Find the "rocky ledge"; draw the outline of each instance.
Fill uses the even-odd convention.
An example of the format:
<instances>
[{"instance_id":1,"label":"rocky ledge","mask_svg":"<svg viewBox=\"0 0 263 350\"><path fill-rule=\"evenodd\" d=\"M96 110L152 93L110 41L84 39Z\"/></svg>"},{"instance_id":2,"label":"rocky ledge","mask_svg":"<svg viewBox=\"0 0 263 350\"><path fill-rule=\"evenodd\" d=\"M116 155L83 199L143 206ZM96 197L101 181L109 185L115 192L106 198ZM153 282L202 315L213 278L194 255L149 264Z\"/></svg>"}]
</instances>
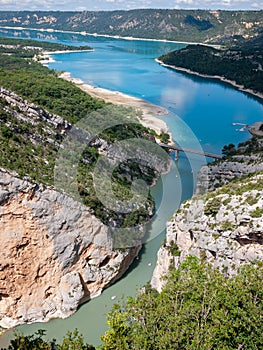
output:
<instances>
[{"instance_id":1,"label":"rocky ledge","mask_svg":"<svg viewBox=\"0 0 263 350\"><path fill-rule=\"evenodd\" d=\"M0 86L0 98L6 101L5 110L13 116L17 117L16 118L24 121L31 125L35 125L41 122L47 123L46 130L49 136L55 136L56 134L64 134L71 126L71 124L59 116L48 112L48 111L41 108L35 104L28 101L23 98L12 91L4 88ZM55 128L56 133L54 131Z\"/></svg>"},{"instance_id":2,"label":"rocky ledge","mask_svg":"<svg viewBox=\"0 0 263 350\"><path fill-rule=\"evenodd\" d=\"M230 183L218 189L203 196L198 196L185 202L167 224L167 232L166 239L158 253L158 259L151 283L153 287L160 291L165 282L164 276L166 275L170 267L177 268L180 263L189 255L193 255L206 260L226 274L229 275L235 274L240 266L247 263L263 263L263 173L259 173L242 180L236 183Z\"/></svg>"},{"instance_id":3,"label":"rocky ledge","mask_svg":"<svg viewBox=\"0 0 263 350\"><path fill-rule=\"evenodd\" d=\"M80 304L100 294L103 289L122 276L137 254L140 247L134 247L124 251L114 250L111 237L106 226L101 223L95 216L90 214L88 208L64 194L57 191L53 188L31 183L20 179L13 173L0 169L0 235L2 250L0 260L0 327L9 328L19 324L40 321L45 321L57 317L64 318L75 312Z\"/></svg>"}]
</instances>

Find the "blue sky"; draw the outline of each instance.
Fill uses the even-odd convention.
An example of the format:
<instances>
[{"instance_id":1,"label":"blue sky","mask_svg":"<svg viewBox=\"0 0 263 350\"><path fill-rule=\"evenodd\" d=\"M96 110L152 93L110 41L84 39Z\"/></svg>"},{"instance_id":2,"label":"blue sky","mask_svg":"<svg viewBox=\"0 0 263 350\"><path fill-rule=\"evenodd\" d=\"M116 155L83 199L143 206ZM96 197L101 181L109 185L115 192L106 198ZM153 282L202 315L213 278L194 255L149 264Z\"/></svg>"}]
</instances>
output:
<instances>
[{"instance_id":1,"label":"blue sky","mask_svg":"<svg viewBox=\"0 0 263 350\"><path fill-rule=\"evenodd\" d=\"M232 9L236 10L241 9L245 9L256 10L263 9L262 0L142 0L73 0L22 0L0 0L0 10L79 10L109 10L122 9L126 10L138 8L164 8L187 9L224 9L228 10Z\"/></svg>"}]
</instances>

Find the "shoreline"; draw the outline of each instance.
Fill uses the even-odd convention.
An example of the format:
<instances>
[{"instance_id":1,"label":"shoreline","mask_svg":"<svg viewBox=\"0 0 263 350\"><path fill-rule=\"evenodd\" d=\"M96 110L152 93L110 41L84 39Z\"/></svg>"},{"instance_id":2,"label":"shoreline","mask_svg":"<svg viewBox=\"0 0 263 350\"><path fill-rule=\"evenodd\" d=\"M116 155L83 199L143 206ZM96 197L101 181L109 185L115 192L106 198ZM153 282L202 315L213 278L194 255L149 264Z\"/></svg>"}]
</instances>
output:
<instances>
[{"instance_id":1,"label":"shoreline","mask_svg":"<svg viewBox=\"0 0 263 350\"><path fill-rule=\"evenodd\" d=\"M55 61L52 55L62 54L67 53L65 54L73 53L92 52L94 52L94 49L90 48L92 49L78 50L66 50L48 51L42 51L38 56L37 54L33 59L33 60L37 61L42 64L45 65L49 63L54 63ZM40 58L38 59L37 60L37 56ZM22 38L21 40L23 40Z\"/></svg>"},{"instance_id":2,"label":"shoreline","mask_svg":"<svg viewBox=\"0 0 263 350\"><path fill-rule=\"evenodd\" d=\"M168 114L168 110L164 108L139 98L129 95L123 93L118 91L114 91L103 88L98 87L84 83L81 79L77 78L72 78L70 72L63 72L58 77L76 84L79 88L87 93L91 96L95 98L99 98L107 102L120 105L132 107L140 111L141 116L137 119L142 125L155 131L158 135L162 133L169 133L170 137L170 142L172 142L172 137L170 133L167 124L161 119L157 117L163 115Z\"/></svg>"},{"instance_id":3,"label":"shoreline","mask_svg":"<svg viewBox=\"0 0 263 350\"><path fill-rule=\"evenodd\" d=\"M191 70L186 68L180 67L175 66L166 64L160 60L159 59L155 59L156 62L165 67L171 68L176 70L180 72L184 72L189 74L194 75L201 77L214 79L223 82L227 83L234 87L238 90L242 92L245 92L261 99L263 99L263 93L255 92L256 91L249 89L243 87L245 86L237 84L236 82L225 78L221 76L215 75L202 74Z\"/></svg>"},{"instance_id":4,"label":"shoreline","mask_svg":"<svg viewBox=\"0 0 263 350\"><path fill-rule=\"evenodd\" d=\"M92 49L78 50L64 50L48 51L43 51L43 53L48 55L57 54L62 54L67 53L65 54L71 53L75 53L88 52L92 52L95 50L91 48Z\"/></svg>"},{"instance_id":5,"label":"shoreline","mask_svg":"<svg viewBox=\"0 0 263 350\"><path fill-rule=\"evenodd\" d=\"M142 38L135 37L129 36L125 36L113 35L105 34L91 33L84 31L65 31L56 29L48 28L40 28L22 27L0 26L0 29L25 30L30 30L43 32L54 33L76 34L82 35L83 36L87 36L102 37L118 39L127 40L146 41L161 42L172 43L185 44L194 45L201 44L205 46L209 46L217 48L221 48L221 45L213 44L209 44L201 42L181 41L164 39Z\"/></svg>"}]
</instances>

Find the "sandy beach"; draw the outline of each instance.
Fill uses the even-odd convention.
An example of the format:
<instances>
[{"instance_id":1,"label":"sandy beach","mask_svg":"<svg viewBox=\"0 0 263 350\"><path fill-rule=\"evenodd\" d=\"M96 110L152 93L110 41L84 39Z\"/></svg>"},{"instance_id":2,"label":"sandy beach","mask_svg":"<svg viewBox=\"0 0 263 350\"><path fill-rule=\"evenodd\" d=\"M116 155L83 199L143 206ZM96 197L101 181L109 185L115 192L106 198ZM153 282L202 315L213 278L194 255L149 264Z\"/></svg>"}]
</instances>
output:
<instances>
[{"instance_id":1,"label":"sandy beach","mask_svg":"<svg viewBox=\"0 0 263 350\"><path fill-rule=\"evenodd\" d=\"M140 115L139 120L143 126L153 129L157 134L164 133L168 133L168 127L166 123L161 119L157 116L165 115L169 112L164 108L150 103L142 99L137 98L117 91L113 91L101 88L86 84L85 85L81 79L72 78L69 72L63 72L59 77L72 82L76 84L79 88L86 92L91 96L97 98L103 99L105 102L109 102L115 104L130 106L140 111Z\"/></svg>"},{"instance_id":2,"label":"sandy beach","mask_svg":"<svg viewBox=\"0 0 263 350\"><path fill-rule=\"evenodd\" d=\"M192 71L189 69L175 66L166 64L161 61L157 59L154 60L163 66L174 69L178 71L186 72L187 73L193 75L200 76L200 77L216 79L229 84L233 86L239 90L243 92L245 92L260 98L263 99L263 94L253 91L254 90L244 88L244 86L242 85L237 84L236 82L225 78L221 76L215 75L215 76L203 74L197 73L199 72Z\"/></svg>"}]
</instances>

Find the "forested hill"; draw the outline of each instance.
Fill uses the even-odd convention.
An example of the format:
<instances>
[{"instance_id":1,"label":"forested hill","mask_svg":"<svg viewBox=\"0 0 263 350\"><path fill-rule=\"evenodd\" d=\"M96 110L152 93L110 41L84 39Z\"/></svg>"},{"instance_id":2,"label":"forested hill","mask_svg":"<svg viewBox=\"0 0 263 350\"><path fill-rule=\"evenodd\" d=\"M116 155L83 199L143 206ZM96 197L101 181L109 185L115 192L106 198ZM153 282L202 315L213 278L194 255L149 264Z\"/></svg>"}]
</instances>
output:
<instances>
[{"instance_id":1,"label":"forested hill","mask_svg":"<svg viewBox=\"0 0 263 350\"><path fill-rule=\"evenodd\" d=\"M185 48L167 54L159 57L159 60L165 64L176 67L179 69L182 68L206 76L215 76L232 81L246 89L253 90L254 93L263 93L263 32L256 38L244 41L239 41L238 44L227 49L217 49L202 45L189 45Z\"/></svg>"},{"instance_id":2,"label":"forested hill","mask_svg":"<svg viewBox=\"0 0 263 350\"><path fill-rule=\"evenodd\" d=\"M255 36L263 25L263 11L224 11L220 10L216 11L202 10L141 9L126 11L103 11L93 12L89 11L79 12L65 12L57 11L53 12L45 11L37 11L33 12L27 11L18 12L10 11L4 11L0 12L0 26L30 27L39 28L47 28L56 30L84 31L91 33L159 39L175 40L179 41L216 42L220 42L235 38L235 36L244 37Z\"/></svg>"},{"instance_id":3,"label":"forested hill","mask_svg":"<svg viewBox=\"0 0 263 350\"><path fill-rule=\"evenodd\" d=\"M93 49L87 45L83 46L74 46L48 42L22 39L8 38L0 36L0 68L4 61L3 56L12 56L12 58L16 57L21 58L27 58L31 59L42 54L45 54L45 52L66 51L88 51ZM26 62L20 60L21 65L24 66Z\"/></svg>"}]
</instances>

